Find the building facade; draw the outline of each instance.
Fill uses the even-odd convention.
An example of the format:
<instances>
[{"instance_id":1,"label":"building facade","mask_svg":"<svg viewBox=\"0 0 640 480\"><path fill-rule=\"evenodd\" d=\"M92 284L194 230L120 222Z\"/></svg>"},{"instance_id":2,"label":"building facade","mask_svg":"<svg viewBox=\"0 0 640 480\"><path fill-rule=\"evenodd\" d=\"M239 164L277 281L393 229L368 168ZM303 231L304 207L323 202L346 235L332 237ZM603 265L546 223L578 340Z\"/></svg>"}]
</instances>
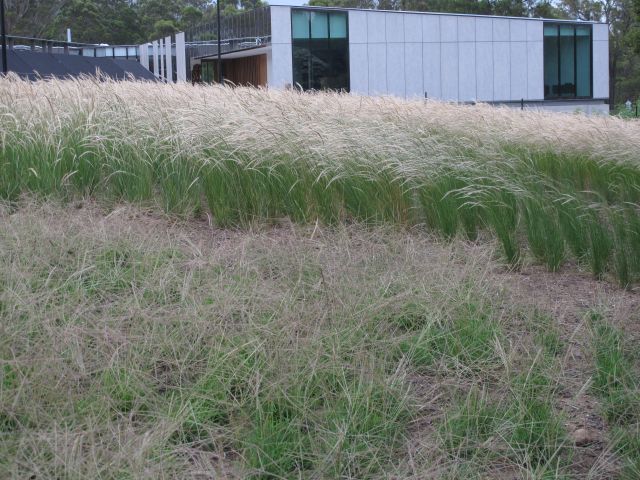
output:
<instances>
[{"instance_id":1,"label":"building facade","mask_svg":"<svg viewBox=\"0 0 640 480\"><path fill-rule=\"evenodd\" d=\"M562 111L608 112L609 90L608 25L601 23L468 15L309 7L271 6L253 14L253 20L237 18L221 28L221 54L224 78L235 83L267 86L275 88L330 89L365 95L390 95L406 98L427 98L458 102L485 102L518 106L536 106ZM214 81L217 77L217 32L204 29L198 34L187 32L187 68L199 70L203 81Z\"/></svg>"}]
</instances>

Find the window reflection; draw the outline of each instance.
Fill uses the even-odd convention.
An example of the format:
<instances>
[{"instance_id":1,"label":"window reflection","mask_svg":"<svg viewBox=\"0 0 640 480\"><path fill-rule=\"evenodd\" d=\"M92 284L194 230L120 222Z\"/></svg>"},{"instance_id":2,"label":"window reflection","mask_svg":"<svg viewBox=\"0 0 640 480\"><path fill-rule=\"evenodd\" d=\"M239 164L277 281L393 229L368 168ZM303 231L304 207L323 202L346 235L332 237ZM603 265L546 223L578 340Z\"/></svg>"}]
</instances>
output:
<instances>
[{"instance_id":1,"label":"window reflection","mask_svg":"<svg viewBox=\"0 0 640 480\"><path fill-rule=\"evenodd\" d=\"M322 90L349 90L349 53L347 19L347 12L322 12L292 9L293 78L295 83L299 85L305 90L313 89Z\"/></svg>"},{"instance_id":2,"label":"window reflection","mask_svg":"<svg viewBox=\"0 0 640 480\"><path fill-rule=\"evenodd\" d=\"M544 29L544 93L546 99L555 98L577 98L592 97L592 78L591 26L564 24L545 24Z\"/></svg>"}]
</instances>

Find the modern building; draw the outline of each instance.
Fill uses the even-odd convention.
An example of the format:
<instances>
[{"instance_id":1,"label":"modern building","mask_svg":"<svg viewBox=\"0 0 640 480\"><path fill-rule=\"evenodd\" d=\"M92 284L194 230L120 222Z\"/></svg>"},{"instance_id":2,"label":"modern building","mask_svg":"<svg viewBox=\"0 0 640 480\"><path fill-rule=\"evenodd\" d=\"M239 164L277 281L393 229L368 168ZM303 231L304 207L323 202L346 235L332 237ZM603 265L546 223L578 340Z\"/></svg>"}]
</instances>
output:
<instances>
[{"instance_id":1,"label":"modern building","mask_svg":"<svg viewBox=\"0 0 640 480\"><path fill-rule=\"evenodd\" d=\"M608 111L609 92L608 25L604 23L471 15L308 7L272 6L224 19L221 29L220 53L225 81L278 88L333 89L365 95L390 95L407 98L424 97L456 102L485 102L520 106L537 106L564 111ZM195 73L203 81L213 82L217 77L218 48L217 31L214 24L201 26L186 32L186 78ZM143 45L141 50L155 51L153 46Z\"/></svg>"},{"instance_id":2,"label":"modern building","mask_svg":"<svg viewBox=\"0 0 640 480\"><path fill-rule=\"evenodd\" d=\"M465 103L482 102L511 105L515 107L539 107L562 111L607 112L609 99L609 62L608 25L602 23L471 15L308 7L270 6L223 18L219 36L216 24L203 25L141 46L112 46L9 37L9 69L28 78L105 74L115 79L136 78L169 81L216 81L219 57L224 80L234 83L275 88L330 89L365 95L390 95L406 98L426 98Z\"/></svg>"}]
</instances>

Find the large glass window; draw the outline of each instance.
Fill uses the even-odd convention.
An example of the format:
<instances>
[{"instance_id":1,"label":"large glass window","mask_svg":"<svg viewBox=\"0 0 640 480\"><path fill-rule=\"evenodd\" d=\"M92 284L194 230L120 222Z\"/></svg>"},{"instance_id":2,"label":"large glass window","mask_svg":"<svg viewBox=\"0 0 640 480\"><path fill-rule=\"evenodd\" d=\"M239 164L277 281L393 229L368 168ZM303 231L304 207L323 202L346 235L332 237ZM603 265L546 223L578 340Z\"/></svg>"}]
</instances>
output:
<instances>
[{"instance_id":1,"label":"large glass window","mask_svg":"<svg viewBox=\"0 0 640 480\"><path fill-rule=\"evenodd\" d=\"M592 77L591 26L566 24L544 24L544 93L546 99L577 98L592 97Z\"/></svg>"},{"instance_id":2,"label":"large glass window","mask_svg":"<svg viewBox=\"0 0 640 480\"><path fill-rule=\"evenodd\" d=\"M312 11L301 9L292 9L293 81L305 90L314 89L318 90L327 89L349 91L349 53L347 19L347 12L335 11Z\"/></svg>"}]
</instances>

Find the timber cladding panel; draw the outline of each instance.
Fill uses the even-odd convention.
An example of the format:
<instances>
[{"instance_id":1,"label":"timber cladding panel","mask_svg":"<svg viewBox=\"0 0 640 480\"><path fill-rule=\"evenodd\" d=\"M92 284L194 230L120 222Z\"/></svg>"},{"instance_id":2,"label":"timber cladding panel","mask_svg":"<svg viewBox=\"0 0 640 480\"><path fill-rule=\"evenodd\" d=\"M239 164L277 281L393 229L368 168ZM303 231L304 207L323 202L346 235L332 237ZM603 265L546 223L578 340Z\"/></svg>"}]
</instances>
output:
<instances>
[{"instance_id":1,"label":"timber cladding panel","mask_svg":"<svg viewBox=\"0 0 640 480\"><path fill-rule=\"evenodd\" d=\"M254 86L267 86L267 55L259 55L234 59L223 61L224 79L230 81L237 85Z\"/></svg>"}]
</instances>

